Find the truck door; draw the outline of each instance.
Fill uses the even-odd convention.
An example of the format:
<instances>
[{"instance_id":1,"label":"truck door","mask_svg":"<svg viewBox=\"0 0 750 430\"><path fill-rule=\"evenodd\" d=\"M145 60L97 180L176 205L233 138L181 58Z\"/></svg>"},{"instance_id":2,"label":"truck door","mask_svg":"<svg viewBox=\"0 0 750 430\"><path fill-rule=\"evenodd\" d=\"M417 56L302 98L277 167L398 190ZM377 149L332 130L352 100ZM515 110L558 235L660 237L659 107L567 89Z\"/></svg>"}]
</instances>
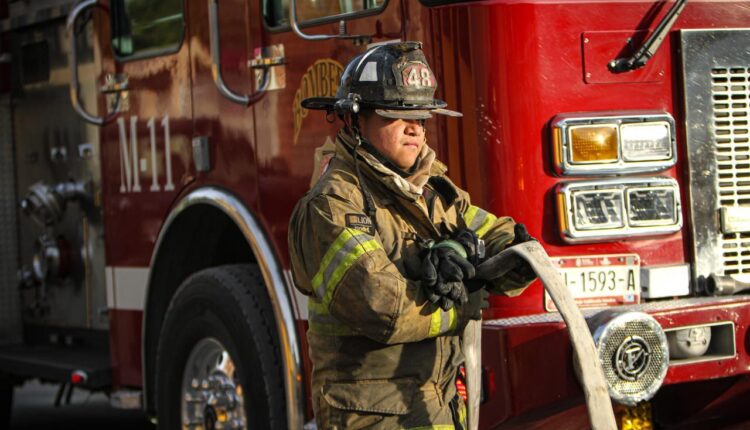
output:
<instances>
[{"instance_id":1,"label":"truck door","mask_svg":"<svg viewBox=\"0 0 750 430\"><path fill-rule=\"evenodd\" d=\"M102 158L107 266L113 362L117 364L113 374L123 385L141 386L140 349L132 345L140 338L148 271L153 248L166 213L179 192L194 179L191 150L192 124L191 71L185 4L184 0L166 0L155 2L144 0L111 0L109 9L110 31L101 31L103 92L107 94L109 115L114 117L102 127ZM120 110L114 115L112 111L118 97Z\"/></svg>"},{"instance_id":2,"label":"truck door","mask_svg":"<svg viewBox=\"0 0 750 430\"><path fill-rule=\"evenodd\" d=\"M210 155L210 165L199 177L202 181L221 186L239 196L249 206L253 206L257 200L256 140L254 134L254 111L258 93L253 71L250 63L253 47L259 45L258 12L252 0L208 0L202 1L186 2L189 12L189 27L196 30L189 41L192 58L192 76L194 92L194 137Z\"/></svg>"}]
</instances>

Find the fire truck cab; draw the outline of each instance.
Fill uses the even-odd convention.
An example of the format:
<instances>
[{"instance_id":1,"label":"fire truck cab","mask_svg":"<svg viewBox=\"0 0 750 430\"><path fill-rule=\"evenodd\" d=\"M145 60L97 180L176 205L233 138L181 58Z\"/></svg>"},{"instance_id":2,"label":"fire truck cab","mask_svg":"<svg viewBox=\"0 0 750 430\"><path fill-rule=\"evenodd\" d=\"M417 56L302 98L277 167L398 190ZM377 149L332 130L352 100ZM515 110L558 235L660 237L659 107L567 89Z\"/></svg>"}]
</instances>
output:
<instances>
[{"instance_id":1,"label":"fire truck cab","mask_svg":"<svg viewBox=\"0 0 750 430\"><path fill-rule=\"evenodd\" d=\"M439 81L438 94L465 117L427 121L428 141L448 167L448 173L483 209L524 222L550 255L589 320L621 428L719 428L748 420L744 402L750 395L750 299L741 293L750 289L750 22L747 1L395 0L160 0L0 0L0 427L9 421L13 388L31 378L60 385L59 404L76 388L107 392L116 408L143 408L161 428L313 428L306 338L308 301L292 286L287 251L288 221L295 202L309 189L318 147L332 144L338 127L334 118L301 108L302 98L335 95L345 62L373 44L419 39ZM589 428L582 393L577 382L564 323L538 281L519 297L493 297L483 325L483 399L480 428Z\"/></svg>"}]
</instances>

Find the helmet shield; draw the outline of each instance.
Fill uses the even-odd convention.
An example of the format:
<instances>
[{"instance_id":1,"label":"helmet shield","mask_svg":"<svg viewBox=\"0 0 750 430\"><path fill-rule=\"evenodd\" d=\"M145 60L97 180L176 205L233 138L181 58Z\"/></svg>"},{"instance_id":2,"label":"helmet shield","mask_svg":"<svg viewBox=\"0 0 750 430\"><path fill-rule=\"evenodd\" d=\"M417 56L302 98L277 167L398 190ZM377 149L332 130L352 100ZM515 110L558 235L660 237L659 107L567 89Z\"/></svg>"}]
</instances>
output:
<instances>
[{"instance_id":1,"label":"helmet shield","mask_svg":"<svg viewBox=\"0 0 750 430\"><path fill-rule=\"evenodd\" d=\"M342 101L356 99L359 109L374 109L379 115L389 118L418 119L428 119L435 113L461 117L460 113L444 109L447 103L433 98L437 87L437 81L424 56L420 42L401 42L376 46L357 56L348 63L342 75L340 84L335 98L322 98L306 99L302 102L302 106L309 109L320 109L333 110L342 105Z\"/></svg>"}]
</instances>

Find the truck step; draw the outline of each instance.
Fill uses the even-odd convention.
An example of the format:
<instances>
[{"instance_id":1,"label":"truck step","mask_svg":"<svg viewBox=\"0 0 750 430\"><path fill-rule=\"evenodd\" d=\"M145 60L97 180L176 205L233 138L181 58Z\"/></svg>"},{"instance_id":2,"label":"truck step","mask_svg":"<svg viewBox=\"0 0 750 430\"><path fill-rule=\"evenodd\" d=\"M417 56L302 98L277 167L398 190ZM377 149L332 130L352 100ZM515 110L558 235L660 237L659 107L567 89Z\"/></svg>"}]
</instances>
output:
<instances>
[{"instance_id":1,"label":"truck step","mask_svg":"<svg viewBox=\"0 0 750 430\"><path fill-rule=\"evenodd\" d=\"M106 388L111 385L111 362L108 350L78 347L74 348L51 345L16 345L0 347L0 368L3 372L22 377L38 378L45 380L60 382L73 382L74 385L94 390Z\"/></svg>"}]
</instances>

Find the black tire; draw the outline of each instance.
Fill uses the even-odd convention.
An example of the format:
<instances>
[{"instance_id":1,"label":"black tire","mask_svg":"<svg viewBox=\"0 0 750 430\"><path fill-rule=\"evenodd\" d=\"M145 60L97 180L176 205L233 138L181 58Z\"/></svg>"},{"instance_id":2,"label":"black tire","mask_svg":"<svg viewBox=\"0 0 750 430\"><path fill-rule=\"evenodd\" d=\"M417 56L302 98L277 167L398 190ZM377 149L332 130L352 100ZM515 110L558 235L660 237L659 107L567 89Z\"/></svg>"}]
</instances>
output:
<instances>
[{"instance_id":1,"label":"black tire","mask_svg":"<svg viewBox=\"0 0 750 430\"><path fill-rule=\"evenodd\" d=\"M245 408L235 407L234 411L244 410L247 429L286 429L286 418L281 361L272 310L259 269L254 265L231 265L207 269L193 275L183 282L171 300L159 338L156 361L155 385L158 426L161 430L182 429L183 400L186 394L202 396L211 391L202 391L203 385L199 387L183 385L183 380L197 380L192 372L186 377L185 368L189 359L192 365L190 369L197 369L203 347L215 347L217 343L224 348L233 362L236 373L233 379L242 386L242 390L233 389L225 392L239 392ZM189 414L204 406L198 401L185 406Z\"/></svg>"},{"instance_id":2,"label":"black tire","mask_svg":"<svg viewBox=\"0 0 750 430\"><path fill-rule=\"evenodd\" d=\"M10 426L10 421L12 413L14 386L13 382L10 378L0 375L0 429L8 429Z\"/></svg>"}]
</instances>

